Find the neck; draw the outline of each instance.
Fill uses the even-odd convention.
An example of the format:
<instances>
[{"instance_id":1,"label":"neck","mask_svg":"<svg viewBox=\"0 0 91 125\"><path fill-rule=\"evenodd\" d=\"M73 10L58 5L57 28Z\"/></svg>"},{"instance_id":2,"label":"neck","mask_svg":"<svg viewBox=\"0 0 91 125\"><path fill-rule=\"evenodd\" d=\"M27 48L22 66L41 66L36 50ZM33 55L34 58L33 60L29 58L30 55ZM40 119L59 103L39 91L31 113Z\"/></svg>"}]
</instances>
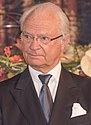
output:
<instances>
[{"instance_id":1,"label":"neck","mask_svg":"<svg viewBox=\"0 0 91 125\"><path fill-rule=\"evenodd\" d=\"M31 66L32 68L36 70L45 74L47 73L55 67L59 62L54 65L50 66L51 65L45 65L47 66L44 65L36 67L37 66Z\"/></svg>"}]
</instances>

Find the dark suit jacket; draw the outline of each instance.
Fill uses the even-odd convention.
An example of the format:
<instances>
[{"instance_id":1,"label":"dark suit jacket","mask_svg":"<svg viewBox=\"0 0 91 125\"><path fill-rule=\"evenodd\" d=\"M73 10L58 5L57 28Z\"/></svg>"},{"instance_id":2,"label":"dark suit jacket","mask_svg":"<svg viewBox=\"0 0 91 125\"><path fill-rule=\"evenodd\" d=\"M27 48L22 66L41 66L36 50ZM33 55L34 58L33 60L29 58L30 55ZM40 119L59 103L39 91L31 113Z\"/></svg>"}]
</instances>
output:
<instances>
[{"instance_id":1,"label":"dark suit jacket","mask_svg":"<svg viewBox=\"0 0 91 125\"><path fill-rule=\"evenodd\" d=\"M0 83L0 125L47 125L45 117L44 116L36 91L34 87L32 79L29 73L28 69L27 68L24 72L8 80L4 81ZM90 111L89 104L90 100L89 99L89 83L91 80L90 80L87 78L80 77L73 74L62 68L62 71L60 77L59 84L55 100L53 107L53 109L49 124L48 125L91 125ZM73 103L80 103L83 108L87 111L87 114L82 116L74 117L76 118L71 118L72 110Z\"/></svg>"}]
</instances>

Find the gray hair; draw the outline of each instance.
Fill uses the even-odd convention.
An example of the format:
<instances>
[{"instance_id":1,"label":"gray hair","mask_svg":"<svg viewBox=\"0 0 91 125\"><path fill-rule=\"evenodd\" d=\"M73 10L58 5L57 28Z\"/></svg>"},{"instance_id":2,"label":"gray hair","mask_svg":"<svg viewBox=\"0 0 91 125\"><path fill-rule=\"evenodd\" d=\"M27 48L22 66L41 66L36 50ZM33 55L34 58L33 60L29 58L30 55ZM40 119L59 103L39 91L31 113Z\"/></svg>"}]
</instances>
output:
<instances>
[{"instance_id":1,"label":"gray hair","mask_svg":"<svg viewBox=\"0 0 91 125\"><path fill-rule=\"evenodd\" d=\"M61 32L63 33L61 34L67 35L65 34L69 34L69 21L66 15L62 10L61 8L54 4L50 2L44 2L46 3L41 3L33 6L24 12L20 20L21 28L22 31L23 29L24 23L28 17L32 14L32 12L36 11L41 10L40 12L42 13L43 12L48 12L49 7L51 10L52 11L56 13L56 16L58 16L60 23L60 27L59 27Z\"/></svg>"}]
</instances>

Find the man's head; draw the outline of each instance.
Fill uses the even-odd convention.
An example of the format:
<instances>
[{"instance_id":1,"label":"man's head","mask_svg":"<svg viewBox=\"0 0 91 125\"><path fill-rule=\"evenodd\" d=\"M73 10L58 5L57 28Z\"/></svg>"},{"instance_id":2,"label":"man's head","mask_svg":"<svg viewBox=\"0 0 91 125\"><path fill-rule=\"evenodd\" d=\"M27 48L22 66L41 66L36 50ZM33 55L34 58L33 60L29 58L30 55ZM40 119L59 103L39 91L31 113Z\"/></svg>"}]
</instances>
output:
<instances>
[{"instance_id":1,"label":"man's head","mask_svg":"<svg viewBox=\"0 0 91 125\"><path fill-rule=\"evenodd\" d=\"M21 37L21 46L26 63L35 69L45 73L47 72L56 66L60 60L67 42L68 42L69 30L69 22L66 16L60 8L54 4L49 2L45 3L44 3L36 5L32 7L24 13L20 20L21 24L21 32L22 30Z\"/></svg>"}]
</instances>

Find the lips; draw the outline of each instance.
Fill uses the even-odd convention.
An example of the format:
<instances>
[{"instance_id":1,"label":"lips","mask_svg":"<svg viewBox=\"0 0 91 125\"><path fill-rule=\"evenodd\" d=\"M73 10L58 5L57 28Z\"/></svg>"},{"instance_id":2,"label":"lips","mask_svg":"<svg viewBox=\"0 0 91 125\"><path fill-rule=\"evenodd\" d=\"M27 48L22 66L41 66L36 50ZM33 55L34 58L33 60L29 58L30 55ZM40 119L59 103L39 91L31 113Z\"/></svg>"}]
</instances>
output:
<instances>
[{"instance_id":1,"label":"lips","mask_svg":"<svg viewBox=\"0 0 91 125\"><path fill-rule=\"evenodd\" d=\"M28 54L31 56L40 56L42 55L32 54Z\"/></svg>"},{"instance_id":2,"label":"lips","mask_svg":"<svg viewBox=\"0 0 91 125\"><path fill-rule=\"evenodd\" d=\"M38 58L43 57L43 55L33 54L28 53L30 57L34 58Z\"/></svg>"}]
</instances>

